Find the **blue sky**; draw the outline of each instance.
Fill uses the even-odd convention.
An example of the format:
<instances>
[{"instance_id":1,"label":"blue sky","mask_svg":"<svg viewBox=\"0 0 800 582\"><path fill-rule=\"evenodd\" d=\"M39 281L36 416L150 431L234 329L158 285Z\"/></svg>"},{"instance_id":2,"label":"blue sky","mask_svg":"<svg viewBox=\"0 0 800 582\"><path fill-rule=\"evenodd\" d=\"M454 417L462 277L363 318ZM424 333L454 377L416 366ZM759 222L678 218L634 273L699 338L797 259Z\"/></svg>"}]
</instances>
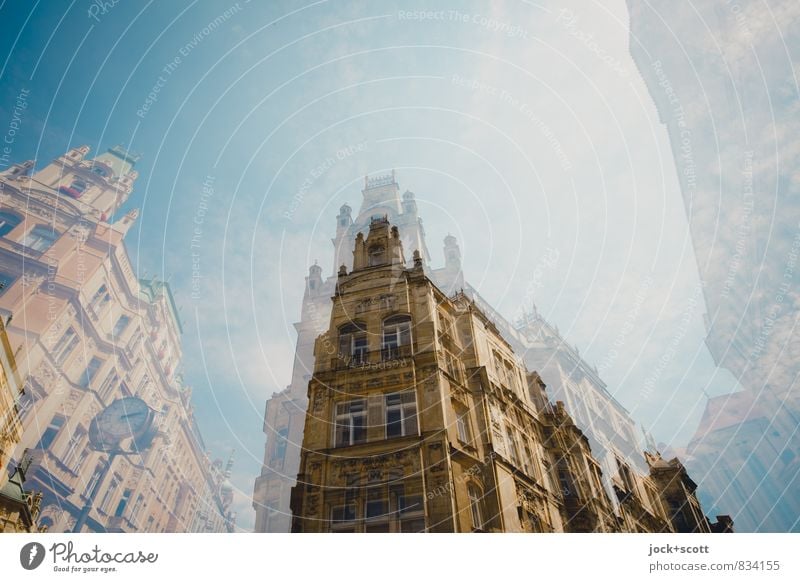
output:
<instances>
[{"instance_id":1,"label":"blue sky","mask_svg":"<svg viewBox=\"0 0 800 582\"><path fill-rule=\"evenodd\" d=\"M392 3L122 2L90 17L91 2L2 4L0 54L9 55L0 74L0 122L5 125L20 89L30 89L29 105L13 147L12 160L37 159L40 165L75 145L89 144L96 154L120 142L142 154L135 191L123 210L139 207L142 215L127 241L137 271L171 280L184 322L184 366L206 442L217 457L237 448L235 476L240 527L253 526L249 498L263 452L262 416L265 398L288 383L304 274L315 259L332 273L330 240L338 207L346 201L357 208L363 176L396 169L401 188L416 192L434 264L442 264L441 239L450 232L460 239L466 277L508 317L533 298L540 309L602 374L618 399L662 441L682 446L693 433L707 393L720 394L736 387L729 374L716 370L703 344L703 305L684 210L666 133L628 52L627 14L623 0L596 5L539 3ZM190 247L197 217L203 218L198 248ZM193 268L201 274L198 297L191 297ZM213 196L203 198L203 182L213 182Z\"/></svg>"}]
</instances>

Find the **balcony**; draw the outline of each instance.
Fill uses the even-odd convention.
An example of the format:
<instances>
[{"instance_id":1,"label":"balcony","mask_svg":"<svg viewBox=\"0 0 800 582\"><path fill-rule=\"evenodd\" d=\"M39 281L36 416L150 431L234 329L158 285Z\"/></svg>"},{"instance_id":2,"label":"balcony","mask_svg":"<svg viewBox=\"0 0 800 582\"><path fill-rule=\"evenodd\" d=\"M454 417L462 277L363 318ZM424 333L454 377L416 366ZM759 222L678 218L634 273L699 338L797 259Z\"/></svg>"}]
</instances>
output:
<instances>
[{"instance_id":1,"label":"balcony","mask_svg":"<svg viewBox=\"0 0 800 582\"><path fill-rule=\"evenodd\" d=\"M340 354L336 357L331 359L331 369L337 369L358 368L381 369L403 365L404 360L412 356L412 345L405 345L403 346L387 346L378 351L374 350L372 351L360 350L350 354Z\"/></svg>"},{"instance_id":2,"label":"balcony","mask_svg":"<svg viewBox=\"0 0 800 582\"><path fill-rule=\"evenodd\" d=\"M381 349L381 361L384 362L403 359L412 355L411 345L403 345L401 346L386 346Z\"/></svg>"}]
</instances>

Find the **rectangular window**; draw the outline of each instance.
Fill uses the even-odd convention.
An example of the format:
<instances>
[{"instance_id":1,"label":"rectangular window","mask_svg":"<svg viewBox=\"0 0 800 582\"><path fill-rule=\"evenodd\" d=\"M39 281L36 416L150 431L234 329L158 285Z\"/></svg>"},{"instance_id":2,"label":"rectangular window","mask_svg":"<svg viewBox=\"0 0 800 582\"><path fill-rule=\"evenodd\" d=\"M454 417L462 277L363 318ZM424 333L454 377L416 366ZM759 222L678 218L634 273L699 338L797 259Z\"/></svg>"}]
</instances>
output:
<instances>
[{"instance_id":1,"label":"rectangular window","mask_svg":"<svg viewBox=\"0 0 800 582\"><path fill-rule=\"evenodd\" d=\"M507 426L507 440L509 449L510 459L516 466L520 467L520 461L519 452L516 440L513 429Z\"/></svg>"},{"instance_id":2,"label":"rectangular window","mask_svg":"<svg viewBox=\"0 0 800 582\"><path fill-rule=\"evenodd\" d=\"M107 289L106 285L102 284L95 293L90 302L90 306L96 311L98 310L110 301L110 296Z\"/></svg>"},{"instance_id":3,"label":"rectangular window","mask_svg":"<svg viewBox=\"0 0 800 582\"><path fill-rule=\"evenodd\" d=\"M86 434L85 430L80 426L75 429L72 435L63 456L63 461L64 465L70 468L73 472L77 473L82 463L88 455L82 454L86 451L82 445Z\"/></svg>"},{"instance_id":4,"label":"rectangular window","mask_svg":"<svg viewBox=\"0 0 800 582\"><path fill-rule=\"evenodd\" d=\"M115 370L112 369L108 374L102 384L98 393L102 400L107 400L116 388L119 383L119 378Z\"/></svg>"},{"instance_id":5,"label":"rectangular window","mask_svg":"<svg viewBox=\"0 0 800 582\"><path fill-rule=\"evenodd\" d=\"M570 473L565 463L562 460L558 465L558 478L563 495L568 496L573 495L577 493L574 489Z\"/></svg>"},{"instance_id":6,"label":"rectangular window","mask_svg":"<svg viewBox=\"0 0 800 582\"><path fill-rule=\"evenodd\" d=\"M135 527L137 518L140 510L143 504L144 498L142 494L139 494L131 512L129 520Z\"/></svg>"},{"instance_id":7,"label":"rectangular window","mask_svg":"<svg viewBox=\"0 0 800 582\"><path fill-rule=\"evenodd\" d=\"M389 394L385 396L386 412L386 438L414 435L418 434L416 411L415 391L406 391L399 393Z\"/></svg>"},{"instance_id":8,"label":"rectangular window","mask_svg":"<svg viewBox=\"0 0 800 582\"><path fill-rule=\"evenodd\" d=\"M472 439L470 426L469 411L466 409L459 410L457 407L456 412L456 423L458 438L461 442L470 445L472 444Z\"/></svg>"},{"instance_id":9,"label":"rectangular window","mask_svg":"<svg viewBox=\"0 0 800 582\"><path fill-rule=\"evenodd\" d=\"M75 331L72 327L69 327L55 345L52 352L53 358L57 364L61 364L71 352L79 341Z\"/></svg>"},{"instance_id":10,"label":"rectangular window","mask_svg":"<svg viewBox=\"0 0 800 582\"><path fill-rule=\"evenodd\" d=\"M7 289L11 287L11 286L15 280L15 277L8 273L0 272L0 295L2 295Z\"/></svg>"},{"instance_id":11,"label":"rectangular window","mask_svg":"<svg viewBox=\"0 0 800 582\"><path fill-rule=\"evenodd\" d=\"M474 485L468 485L468 493L470 504L471 516L473 528L478 530L482 530L484 526L481 503L482 504L480 491Z\"/></svg>"},{"instance_id":12,"label":"rectangular window","mask_svg":"<svg viewBox=\"0 0 800 582\"><path fill-rule=\"evenodd\" d=\"M43 252L47 250L54 242L58 238L59 234L50 227L47 227L43 225L36 225L25 236L21 242L22 245L30 248L36 251Z\"/></svg>"},{"instance_id":13,"label":"rectangular window","mask_svg":"<svg viewBox=\"0 0 800 582\"><path fill-rule=\"evenodd\" d=\"M38 449L45 450L49 449L59 432L65 421L64 417L59 415L55 415L41 437L36 447Z\"/></svg>"},{"instance_id":14,"label":"rectangular window","mask_svg":"<svg viewBox=\"0 0 800 582\"><path fill-rule=\"evenodd\" d=\"M411 344L411 334L410 336L411 322L407 316L395 316L385 321L382 336L381 352L383 360L390 360L399 358L409 353L408 351Z\"/></svg>"},{"instance_id":15,"label":"rectangular window","mask_svg":"<svg viewBox=\"0 0 800 582\"><path fill-rule=\"evenodd\" d=\"M353 363L358 364L363 364L367 362L367 339L366 335L352 335L351 337L352 341L350 354L351 354Z\"/></svg>"},{"instance_id":16,"label":"rectangular window","mask_svg":"<svg viewBox=\"0 0 800 582\"><path fill-rule=\"evenodd\" d=\"M84 372L81 376L79 382L79 386L84 389L89 387L97 372L102 365L103 361L96 357L92 357Z\"/></svg>"},{"instance_id":17,"label":"rectangular window","mask_svg":"<svg viewBox=\"0 0 800 582\"><path fill-rule=\"evenodd\" d=\"M108 513L110 504L113 500L113 498L119 486L121 479L118 475L114 474L102 500L100 504L99 509L105 513Z\"/></svg>"},{"instance_id":18,"label":"rectangular window","mask_svg":"<svg viewBox=\"0 0 800 582\"><path fill-rule=\"evenodd\" d=\"M349 402L341 403L337 404L336 408L335 429L335 447L355 445L366 441L366 399L357 399Z\"/></svg>"},{"instance_id":19,"label":"rectangular window","mask_svg":"<svg viewBox=\"0 0 800 582\"><path fill-rule=\"evenodd\" d=\"M367 490L367 497L365 507L365 517L368 519L384 519L388 517L388 502L385 496L385 492L383 487L378 488L372 488Z\"/></svg>"},{"instance_id":20,"label":"rectangular window","mask_svg":"<svg viewBox=\"0 0 800 582\"><path fill-rule=\"evenodd\" d=\"M121 498L118 504L114 515L117 517L121 517L124 513L126 507L129 501L132 491L131 489L125 489Z\"/></svg>"},{"instance_id":21,"label":"rectangular window","mask_svg":"<svg viewBox=\"0 0 800 582\"><path fill-rule=\"evenodd\" d=\"M118 338L126 329L130 322L130 318L126 315L121 315L117 321L112 332L112 336L114 339Z\"/></svg>"},{"instance_id":22,"label":"rectangular window","mask_svg":"<svg viewBox=\"0 0 800 582\"><path fill-rule=\"evenodd\" d=\"M282 428L278 431L272 458L273 462L283 461L285 457L286 453L289 432L288 428Z\"/></svg>"}]
</instances>

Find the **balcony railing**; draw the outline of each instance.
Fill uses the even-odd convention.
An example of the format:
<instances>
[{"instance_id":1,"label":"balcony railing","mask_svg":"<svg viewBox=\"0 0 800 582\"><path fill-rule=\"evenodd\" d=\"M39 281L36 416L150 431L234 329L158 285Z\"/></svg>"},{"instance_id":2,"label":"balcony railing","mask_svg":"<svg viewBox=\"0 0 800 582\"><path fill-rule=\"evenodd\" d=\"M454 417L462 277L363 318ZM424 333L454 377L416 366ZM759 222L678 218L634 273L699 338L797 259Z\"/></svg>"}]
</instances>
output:
<instances>
[{"instance_id":1,"label":"balcony railing","mask_svg":"<svg viewBox=\"0 0 800 582\"><path fill-rule=\"evenodd\" d=\"M402 359L411 356L411 345L403 345L401 346L386 346L381 349L381 361L389 361Z\"/></svg>"},{"instance_id":2,"label":"balcony railing","mask_svg":"<svg viewBox=\"0 0 800 582\"><path fill-rule=\"evenodd\" d=\"M387 346L378 351L360 351L350 354L340 354L331 360L331 367L335 369L354 368L359 368L373 366L378 366L391 362L395 362L409 358L412 354L412 345L404 345L402 346Z\"/></svg>"}]
</instances>

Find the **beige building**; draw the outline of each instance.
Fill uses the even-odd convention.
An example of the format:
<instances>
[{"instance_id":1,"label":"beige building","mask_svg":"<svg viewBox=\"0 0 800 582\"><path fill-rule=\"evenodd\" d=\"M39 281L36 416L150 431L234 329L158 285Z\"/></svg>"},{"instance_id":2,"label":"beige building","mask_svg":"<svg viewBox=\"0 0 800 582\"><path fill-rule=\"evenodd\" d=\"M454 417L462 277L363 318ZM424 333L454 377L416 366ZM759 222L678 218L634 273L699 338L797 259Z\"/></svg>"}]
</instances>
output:
<instances>
[{"instance_id":1,"label":"beige building","mask_svg":"<svg viewBox=\"0 0 800 582\"><path fill-rule=\"evenodd\" d=\"M35 532L39 530L37 521L42 497L41 493L29 492L25 487L25 466L17 466L10 475L8 464L15 448L22 436L22 428L16 404L22 390L22 383L16 368L16 362L5 329L5 324L0 319L0 533L15 532Z\"/></svg>"},{"instance_id":2,"label":"beige building","mask_svg":"<svg viewBox=\"0 0 800 582\"><path fill-rule=\"evenodd\" d=\"M43 492L40 522L52 531L71 531L92 500L83 531L186 531L197 526L199 511L220 512L220 520L205 520L217 531L233 527L220 493L225 474L214 474L192 414L190 387L185 385L179 372L181 361L181 324L169 285L158 280L138 280L123 241L139 215L135 209L120 217L117 212L131 192L137 174L133 167L138 158L118 146L93 159L87 159L88 146L71 150L32 175L33 162L12 166L0 176L0 318L12 320L6 328L21 376L25 377L24 392L17 402L22 430L17 458L26 447L34 458L26 473L29 488ZM90 420L113 401L124 396L139 396L156 414L158 432L151 442L141 444L140 453L111 456L91 449L88 436Z\"/></svg>"},{"instance_id":3,"label":"beige building","mask_svg":"<svg viewBox=\"0 0 800 582\"><path fill-rule=\"evenodd\" d=\"M352 269L339 268L328 330L316 339L298 477L291 496L292 532L522 532L711 531L711 526L699 507L691 481L677 459L668 463L656 455L648 456L649 475L640 475L618 458L620 479L614 481L619 511L605 490L601 465L593 458L589 442L560 402L551 406L539 375L527 370L494 324L465 293L446 294L426 275L421 251L415 248L411 265L406 262L399 229L384 216L372 217L367 235L355 235Z\"/></svg>"},{"instance_id":4,"label":"beige building","mask_svg":"<svg viewBox=\"0 0 800 582\"><path fill-rule=\"evenodd\" d=\"M443 244L444 266L433 269L425 240L425 232L413 192L407 191L402 194L393 173L365 179L360 208L356 217L348 204L343 205L336 219L335 235L332 240L334 251L334 273L323 278L323 269L316 264L310 267L306 283L300 319L295 325L298 335L291 381L286 389L272 396L266 403L263 429L267 437L263 467L254 487L253 504L256 511L255 531L286 532L291 528L290 493L300 467L300 448L303 438L308 383L314 370L314 343L318 335L328 330L339 265L352 269L354 246L358 233L368 231L373 215L387 216L390 223L398 226L399 235L405 249L407 266L412 266L411 256L418 250L424 272L446 296L461 291L492 322L499 333L529 370L536 370L547 385L549 398L560 401L588 440L594 457L600 466L603 486L619 519L623 518L624 509L619 499L625 500L629 517L634 497L617 494L626 466L633 477L641 481L651 471L641 453L643 447L638 438L636 424L624 407L610 394L595 368L583 360L578 351L561 336L557 329L542 318L534 307L518 321L511 323L492 307L464 277L461 266L461 254L456 238L448 234ZM644 494L643 485L635 488Z\"/></svg>"}]
</instances>

